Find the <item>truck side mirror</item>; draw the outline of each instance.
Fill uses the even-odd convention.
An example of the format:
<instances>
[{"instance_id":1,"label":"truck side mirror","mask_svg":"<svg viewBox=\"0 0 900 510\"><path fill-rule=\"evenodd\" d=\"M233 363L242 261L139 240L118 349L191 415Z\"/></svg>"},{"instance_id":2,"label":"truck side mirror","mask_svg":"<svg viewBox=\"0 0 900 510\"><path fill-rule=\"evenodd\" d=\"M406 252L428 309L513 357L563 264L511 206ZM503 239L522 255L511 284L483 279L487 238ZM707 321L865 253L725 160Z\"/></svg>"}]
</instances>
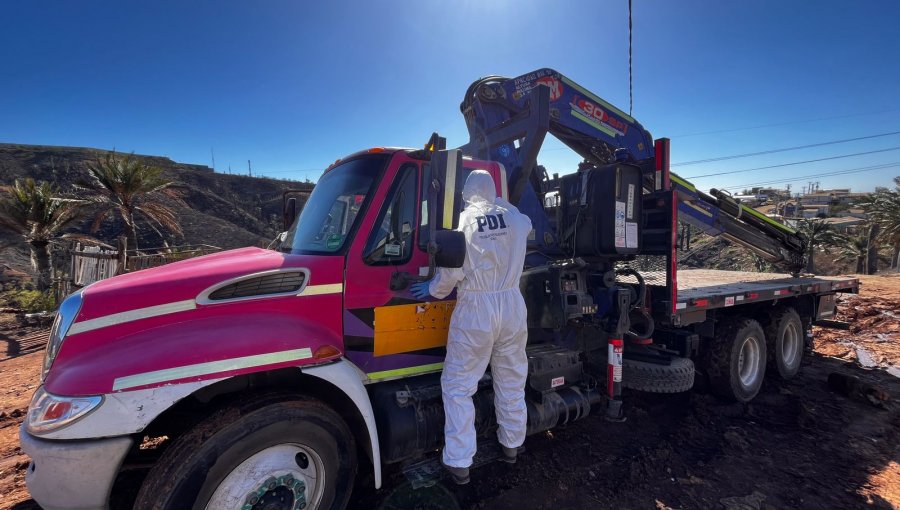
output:
<instances>
[{"instance_id":1,"label":"truck side mirror","mask_svg":"<svg viewBox=\"0 0 900 510\"><path fill-rule=\"evenodd\" d=\"M465 235L461 232L454 230L439 230L434 233L434 238L435 250L434 254L436 267L453 268L458 268L462 267L465 259L466 251Z\"/></svg>"},{"instance_id":2,"label":"truck side mirror","mask_svg":"<svg viewBox=\"0 0 900 510\"><path fill-rule=\"evenodd\" d=\"M286 200L283 212L283 230L286 231L290 228L294 221L296 217L296 198L291 197Z\"/></svg>"}]
</instances>

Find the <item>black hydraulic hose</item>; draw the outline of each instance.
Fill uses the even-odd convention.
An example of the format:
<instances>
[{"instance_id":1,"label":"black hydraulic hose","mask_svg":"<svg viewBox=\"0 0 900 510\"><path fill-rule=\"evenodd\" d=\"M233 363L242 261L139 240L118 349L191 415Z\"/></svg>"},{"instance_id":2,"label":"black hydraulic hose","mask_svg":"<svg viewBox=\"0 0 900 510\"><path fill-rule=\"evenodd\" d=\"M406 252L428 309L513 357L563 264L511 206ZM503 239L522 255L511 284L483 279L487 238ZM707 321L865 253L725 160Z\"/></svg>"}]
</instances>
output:
<instances>
[{"instance_id":1,"label":"black hydraulic hose","mask_svg":"<svg viewBox=\"0 0 900 510\"><path fill-rule=\"evenodd\" d=\"M494 81L503 81L508 80L508 78L496 75L486 76L473 82L468 88L464 96L464 98L460 106L461 112L465 115L466 111L470 108L473 101L475 92L480 85Z\"/></svg>"},{"instance_id":2,"label":"black hydraulic hose","mask_svg":"<svg viewBox=\"0 0 900 510\"><path fill-rule=\"evenodd\" d=\"M638 282L638 293L636 297L632 302L632 307L643 304L646 296L646 285L641 273L630 267L616 269L616 275L630 275L635 277Z\"/></svg>"},{"instance_id":3,"label":"black hydraulic hose","mask_svg":"<svg viewBox=\"0 0 900 510\"><path fill-rule=\"evenodd\" d=\"M647 339L651 338L655 330L655 322L651 316L643 308L635 308L631 311L641 315L646 325L645 331L641 333L636 332L631 328L627 333L627 334L641 340ZM633 326L636 322L631 320Z\"/></svg>"}]
</instances>

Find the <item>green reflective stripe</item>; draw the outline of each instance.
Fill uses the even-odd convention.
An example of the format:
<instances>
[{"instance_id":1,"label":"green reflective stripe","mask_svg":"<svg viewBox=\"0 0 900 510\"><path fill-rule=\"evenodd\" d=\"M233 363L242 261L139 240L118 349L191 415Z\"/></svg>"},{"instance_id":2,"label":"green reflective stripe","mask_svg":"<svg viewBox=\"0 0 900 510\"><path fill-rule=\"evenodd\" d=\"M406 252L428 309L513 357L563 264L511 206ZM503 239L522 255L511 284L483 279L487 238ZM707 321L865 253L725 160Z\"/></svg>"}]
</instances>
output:
<instances>
[{"instance_id":1,"label":"green reflective stripe","mask_svg":"<svg viewBox=\"0 0 900 510\"><path fill-rule=\"evenodd\" d=\"M607 108L631 123L635 123L634 117L633 118L616 107L583 88L566 77L561 75L560 76L563 82L587 96L596 102Z\"/></svg>"},{"instance_id":2,"label":"green reflective stripe","mask_svg":"<svg viewBox=\"0 0 900 510\"><path fill-rule=\"evenodd\" d=\"M399 377L413 375L428 372L441 370L443 366L443 362L417 366L371 373L367 374L369 380L376 380Z\"/></svg>"},{"instance_id":3,"label":"green reflective stripe","mask_svg":"<svg viewBox=\"0 0 900 510\"><path fill-rule=\"evenodd\" d=\"M696 191L694 185L683 179L679 177L675 174L670 174L671 180L684 187L692 191Z\"/></svg>"},{"instance_id":4,"label":"green reflective stripe","mask_svg":"<svg viewBox=\"0 0 900 510\"><path fill-rule=\"evenodd\" d=\"M601 131L605 133L611 137L617 136L617 133L613 130L597 122L578 111L573 108L570 113L577 118Z\"/></svg>"},{"instance_id":5,"label":"green reflective stripe","mask_svg":"<svg viewBox=\"0 0 900 510\"><path fill-rule=\"evenodd\" d=\"M761 220L765 221L770 224L786 232L795 235L796 231L787 226L776 221L751 208L741 205L742 210L746 213L748 213Z\"/></svg>"},{"instance_id":6,"label":"green reflective stripe","mask_svg":"<svg viewBox=\"0 0 900 510\"><path fill-rule=\"evenodd\" d=\"M205 376L225 372L280 363L297 361L312 358L311 348L302 348L290 350L228 359L223 360L176 367L117 378L113 381L113 391L118 391L126 389L182 379Z\"/></svg>"}]
</instances>

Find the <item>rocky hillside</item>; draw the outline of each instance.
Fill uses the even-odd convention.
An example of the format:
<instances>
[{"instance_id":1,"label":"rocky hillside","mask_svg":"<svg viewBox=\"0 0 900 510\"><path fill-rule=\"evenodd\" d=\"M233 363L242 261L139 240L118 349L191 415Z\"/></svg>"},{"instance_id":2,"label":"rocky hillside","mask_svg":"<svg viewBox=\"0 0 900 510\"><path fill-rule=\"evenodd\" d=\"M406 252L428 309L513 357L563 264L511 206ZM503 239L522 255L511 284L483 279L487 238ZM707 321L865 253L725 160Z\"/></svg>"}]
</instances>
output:
<instances>
[{"instance_id":1,"label":"rocky hillside","mask_svg":"<svg viewBox=\"0 0 900 510\"><path fill-rule=\"evenodd\" d=\"M209 167L175 162L165 157L134 155L147 164L163 168L165 177L175 182L174 186L183 198L184 204L170 204L176 209L184 234L180 236L168 234L165 239L170 245L206 244L227 248L255 245L273 238L281 227L282 192L287 189L308 188L312 185L293 181L215 173ZM87 148L0 144L0 186L10 185L17 178L29 177L53 182L64 192L72 192L75 184L87 180L86 165L109 151ZM27 248L21 240L7 232L0 231L0 262L16 269L28 269ZM96 235L100 239L114 245L114 238L122 232L120 220L107 220ZM139 246L145 248L160 246L163 240L149 228L141 228ZM85 220L71 230L87 232L90 220Z\"/></svg>"}]
</instances>

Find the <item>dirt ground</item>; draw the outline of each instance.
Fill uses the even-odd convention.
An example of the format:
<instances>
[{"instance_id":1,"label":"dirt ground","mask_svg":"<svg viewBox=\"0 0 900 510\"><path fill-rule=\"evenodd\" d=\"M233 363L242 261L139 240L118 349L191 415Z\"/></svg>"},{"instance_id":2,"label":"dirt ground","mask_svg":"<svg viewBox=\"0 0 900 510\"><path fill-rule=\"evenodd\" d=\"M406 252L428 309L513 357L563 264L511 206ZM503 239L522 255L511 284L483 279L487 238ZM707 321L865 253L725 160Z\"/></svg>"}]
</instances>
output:
<instances>
[{"instance_id":1,"label":"dirt ground","mask_svg":"<svg viewBox=\"0 0 900 510\"><path fill-rule=\"evenodd\" d=\"M413 491L398 468L388 468L383 489L374 492L370 475L361 479L352 498L352 509L495 509L499 510L629 508L669 509L900 508L900 378L889 373L900 368L900 276L863 276L861 295L840 298L838 319L853 321L850 331L816 329L815 353L795 379L786 383L769 377L757 399L748 404L725 404L700 389L673 397L626 393L626 423L611 423L596 415L552 432L527 438L526 449L515 466L495 462L473 470L471 484L461 487L441 483ZM0 509L24 510L38 508L28 497L23 478L28 461L18 448L18 429L29 399L38 382L42 351L29 352L36 339L35 328L22 329L9 314L0 316ZM829 387L828 376L834 373L859 378L853 382Z\"/></svg>"}]
</instances>

